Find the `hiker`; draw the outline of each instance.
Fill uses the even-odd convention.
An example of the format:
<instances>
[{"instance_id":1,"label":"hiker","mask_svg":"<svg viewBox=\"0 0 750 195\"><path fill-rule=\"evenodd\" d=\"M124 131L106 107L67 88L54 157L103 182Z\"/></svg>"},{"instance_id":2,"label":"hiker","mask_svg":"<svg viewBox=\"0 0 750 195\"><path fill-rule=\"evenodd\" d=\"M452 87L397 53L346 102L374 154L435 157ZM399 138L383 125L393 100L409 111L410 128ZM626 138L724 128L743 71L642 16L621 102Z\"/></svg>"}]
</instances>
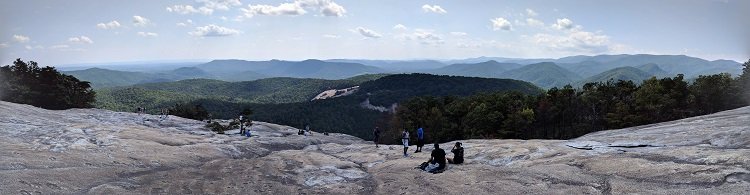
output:
<instances>
[{"instance_id":1,"label":"hiker","mask_svg":"<svg viewBox=\"0 0 750 195\"><path fill-rule=\"evenodd\" d=\"M141 107L137 107L137 112L139 117L142 113L142 109L143 110Z\"/></svg>"},{"instance_id":2,"label":"hiker","mask_svg":"<svg viewBox=\"0 0 750 195\"><path fill-rule=\"evenodd\" d=\"M373 131L373 140L376 146L377 149L379 146L379 142L380 132L378 127L376 126L374 130Z\"/></svg>"},{"instance_id":3,"label":"hiker","mask_svg":"<svg viewBox=\"0 0 750 195\"><path fill-rule=\"evenodd\" d=\"M305 125L305 129L299 129L298 134L299 135L305 135L306 137L306 129L309 129L309 125Z\"/></svg>"},{"instance_id":4,"label":"hiker","mask_svg":"<svg viewBox=\"0 0 750 195\"><path fill-rule=\"evenodd\" d=\"M417 153L422 152L422 148L424 144L424 136L423 127L422 129L421 127L417 129L417 150L416 148L415 153Z\"/></svg>"},{"instance_id":5,"label":"hiker","mask_svg":"<svg viewBox=\"0 0 750 195\"><path fill-rule=\"evenodd\" d=\"M252 135L249 129L247 129L244 131L244 135L247 137L251 137Z\"/></svg>"},{"instance_id":6,"label":"hiker","mask_svg":"<svg viewBox=\"0 0 750 195\"><path fill-rule=\"evenodd\" d=\"M431 156L428 162L432 164L438 163L438 167L428 170L427 171L431 173L437 173L441 172L445 169L446 165L446 157L445 159L446 154L444 150L440 148L438 143L434 143L434 149L431 154Z\"/></svg>"},{"instance_id":7,"label":"hiker","mask_svg":"<svg viewBox=\"0 0 750 195\"><path fill-rule=\"evenodd\" d=\"M305 132L305 136L309 135L312 136L312 131L310 129L309 125L310 124L306 125Z\"/></svg>"},{"instance_id":8,"label":"hiker","mask_svg":"<svg viewBox=\"0 0 750 195\"><path fill-rule=\"evenodd\" d=\"M243 117L241 114L239 117L240 134L240 135L244 135L245 133L245 131L243 125Z\"/></svg>"},{"instance_id":9,"label":"hiker","mask_svg":"<svg viewBox=\"0 0 750 195\"><path fill-rule=\"evenodd\" d=\"M461 142L456 142L454 146L451 150L451 151L454 155L454 158L447 158L448 163L453 164L462 164L464 160L464 149Z\"/></svg>"},{"instance_id":10,"label":"hiker","mask_svg":"<svg viewBox=\"0 0 750 195\"><path fill-rule=\"evenodd\" d=\"M406 157L408 156L407 152L409 145L409 133L405 128L404 131L402 133L402 142L404 146L404 157Z\"/></svg>"}]
</instances>

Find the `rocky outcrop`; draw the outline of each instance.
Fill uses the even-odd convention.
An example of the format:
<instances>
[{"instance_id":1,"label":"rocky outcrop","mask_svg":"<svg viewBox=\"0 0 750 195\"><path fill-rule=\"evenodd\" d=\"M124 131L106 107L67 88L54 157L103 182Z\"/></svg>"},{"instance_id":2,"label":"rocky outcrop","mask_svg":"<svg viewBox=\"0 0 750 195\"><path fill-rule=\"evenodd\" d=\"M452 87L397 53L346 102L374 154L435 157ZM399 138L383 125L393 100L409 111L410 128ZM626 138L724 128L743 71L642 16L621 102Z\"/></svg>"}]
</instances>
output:
<instances>
[{"instance_id":1,"label":"rocky outcrop","mask_svg":"<svg viewBox=\"0 0 750 195\"><path fill-rule=\"evenodd\" d=\"M253 137L242 137L229 130L228 135L217 135L204 128L202 122L174 117L161 121L156 116L91 109L76 109L61 111L51 111L0 101L0 194L150 194L451 194L619 194L630 193L653 194L750 194L750 108L743 108L700 117L639 127L594 133L572 140L464 140L466 164L449 166L443 174L429 174L413 168L426 160L432 147L425 146L425 152L403 157L401 146L382 146L376 149L373 144L351 136L340 134L301 136L296 134L297 130L286 126L257 122L251 127Z\"/></svg>"},{"instance_id":2,"label":"rocky outcrop","mask_svg":"<svg viewBox=\"0 0 750 195\"><path fill-rule=\"evenodd\" d=\"M332 89L322 92L312 99L311 101L336 98L350 95L358 91L359 87L360 86L356 86L352 87L343 89Z\"/></svg>"}]
</instances>

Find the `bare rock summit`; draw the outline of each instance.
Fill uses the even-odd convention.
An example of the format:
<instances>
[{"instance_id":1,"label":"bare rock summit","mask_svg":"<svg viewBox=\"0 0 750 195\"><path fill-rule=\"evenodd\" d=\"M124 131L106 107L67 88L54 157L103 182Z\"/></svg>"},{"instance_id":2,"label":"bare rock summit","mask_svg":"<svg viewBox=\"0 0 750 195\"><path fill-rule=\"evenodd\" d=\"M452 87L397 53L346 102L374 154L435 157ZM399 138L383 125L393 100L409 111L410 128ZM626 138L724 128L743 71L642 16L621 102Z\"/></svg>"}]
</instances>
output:
<instances>
[{"instance_id":1,"label":"bare rock summit","mask_svg":"<svg viewBox=\"0 0 750 195\"><path fill-rule=\"evenodd\" d=\"M160 120L157 116L92 109L77 109L54 111L0 101L0 194L392 194L699 194L750 194L750 106L709 115L638 127L598 132L570 140L463 140L467 162L461 165L449 165L445 173L431 174L413 168L428 159L432 146L425 146L425 152L403 157L401 145L385 145L377 148L371 143L349 135L315 133L310 136L296 135L297 129L287 126L257 122L251 127L252 137L238 136L231 131L224 135L216 134L203 127L204 123L172 116L166 120ZM452 143L440 144L449 151Z\"/></svg>"}]
</instances>

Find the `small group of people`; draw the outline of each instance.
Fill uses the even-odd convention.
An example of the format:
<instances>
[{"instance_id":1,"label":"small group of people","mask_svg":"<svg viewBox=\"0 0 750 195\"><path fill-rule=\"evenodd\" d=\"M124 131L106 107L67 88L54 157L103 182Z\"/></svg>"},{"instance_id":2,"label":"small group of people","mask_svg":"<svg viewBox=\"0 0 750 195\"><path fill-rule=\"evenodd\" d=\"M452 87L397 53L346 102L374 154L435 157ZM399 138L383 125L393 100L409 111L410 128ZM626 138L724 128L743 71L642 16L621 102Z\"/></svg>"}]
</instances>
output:
<instances>
[{"instance_id":1,"label":"small group of people","mask_svg":"<svg viewBox=\"0 0 750 195\"><path fill-rule=\"evenodd\" d=\"M422 152L422 149L424 145L424 131L421 127L417 129L417 142L416 149L414 153L418 153ZM408 157L408 153L407 153L409 146L410 134L405 128L401 136L402 143L404 147L404 154L403 152L404 157Z\"/></svg>"},{"instance_id":2,"label":"small group of people","mask_svg":"<svg viewBox=\"0 0 750 195\"><path fill-rule=\"evenodd\" d=\"M450 158L446 157L446 154L444 150L440 148L439 144L437 143L434 144L434 149L431 154L430 159L426 162L422 163L419 168L425 171L432 173L439 173L445 170L447 163L454 164L462 164L464 161L464 149L461 142L456 142L450 152L454 154L454 158Z\"/></svg>"},{"instance_id":3,"label":"small group of people","mask_svg":"<svg viewBox=\"0 0 750 195\"><path fill-rule=\"evenodd\" d=\"M159 117L160 121L162 121L168 119L169 113L169 108L162 108L161 110L160 108ZM136 111L139 117L146 114L146 108L144 107L137 107ZM145 118L144 119L145 121Z\"/></svg>"},{"instance_id":4,"label":"small group of people","mask_svg":"<svg viewBox=\"0 0 750 195\"><path fill-rule=\"evenodd\" d=\"M239 117L240 135L243 135L247 137L251 137L252 135L250 131L251 130L244 128L246 127L245 123L245 119L243 115L240 115ZM250 126L249 124L248 127Z\"/></svg>"},{"instance_id":5,"label":"small group of people","mask_svg":"<svg viewBox=\"0 0 750 195\"><path fill-rule=\"evenodd\" d=\"M160 120L164 120L168 119L169 113L169 109L167 108L162 108L160 111L160 117L159 115Z\"/></svg>"},{"instance_id":6,"label":"small group of people","mask_svg":"<svg viewBox=\"0 0 750 195\"><path fill-rule=\"evenodd\" d=\"M137 112L139 116L144 114L146 109L143 107L137 107Z\"/></svg>"},{"instance_id":7,"label":"small group of people","mask_svg":"<svg viewBox=\"0 0 750 195\"><path fill-rule=\"evenodd\" d=\"M304 131L303 129L299 129L298 131L298 135L302 135L307 136L309 135L312 136L312 131L310 129L309 123L307 126L306 124Z\"/></svg>"},{"instance_id":8,"label":"small group of people","mask_svg":"<svg viewBox=\"0 0 750 195\"><path fill-rule=\"evenodd\" d=\"M434 149L432 152L428 161L421 164L419 168L420 169L433 173L441 173L446 167L446 163L455 164L462 164L464 161L464 149L461 142L456 142L451 151L453 154L453 158L446 157L446 152L442 149L440 147L438 143L434 143ZM425 133L423 128L420 127L416 129L417 135L417 146L414 153L421 153L425 142ZM409 140L411 139L409 131L404 129L401 135L401 140L404 147L403 152L404 157L408 157ZM377 149L379 146L380 136L381 132L378 126L373 131L373 140Z\"/></svg>"}]
</instances>

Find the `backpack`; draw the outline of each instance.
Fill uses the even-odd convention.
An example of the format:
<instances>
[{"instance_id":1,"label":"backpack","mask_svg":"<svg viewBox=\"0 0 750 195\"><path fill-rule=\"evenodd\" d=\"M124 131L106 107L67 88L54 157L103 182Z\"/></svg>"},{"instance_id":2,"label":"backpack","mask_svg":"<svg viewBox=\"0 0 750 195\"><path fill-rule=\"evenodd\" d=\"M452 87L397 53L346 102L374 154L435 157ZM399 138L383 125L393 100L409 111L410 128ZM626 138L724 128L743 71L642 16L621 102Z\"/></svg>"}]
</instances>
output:
<instances>
[{"instance_id":1,"label":"backpack","mask_svg":"<svg viewBox=\"0 0 750 195\"><path fill-rule=\"evenodd\" d=\"M429 165L429 162L423 162L419 167L419 169L426 171L426 169Z\"/></svg>"}]
</instances>

